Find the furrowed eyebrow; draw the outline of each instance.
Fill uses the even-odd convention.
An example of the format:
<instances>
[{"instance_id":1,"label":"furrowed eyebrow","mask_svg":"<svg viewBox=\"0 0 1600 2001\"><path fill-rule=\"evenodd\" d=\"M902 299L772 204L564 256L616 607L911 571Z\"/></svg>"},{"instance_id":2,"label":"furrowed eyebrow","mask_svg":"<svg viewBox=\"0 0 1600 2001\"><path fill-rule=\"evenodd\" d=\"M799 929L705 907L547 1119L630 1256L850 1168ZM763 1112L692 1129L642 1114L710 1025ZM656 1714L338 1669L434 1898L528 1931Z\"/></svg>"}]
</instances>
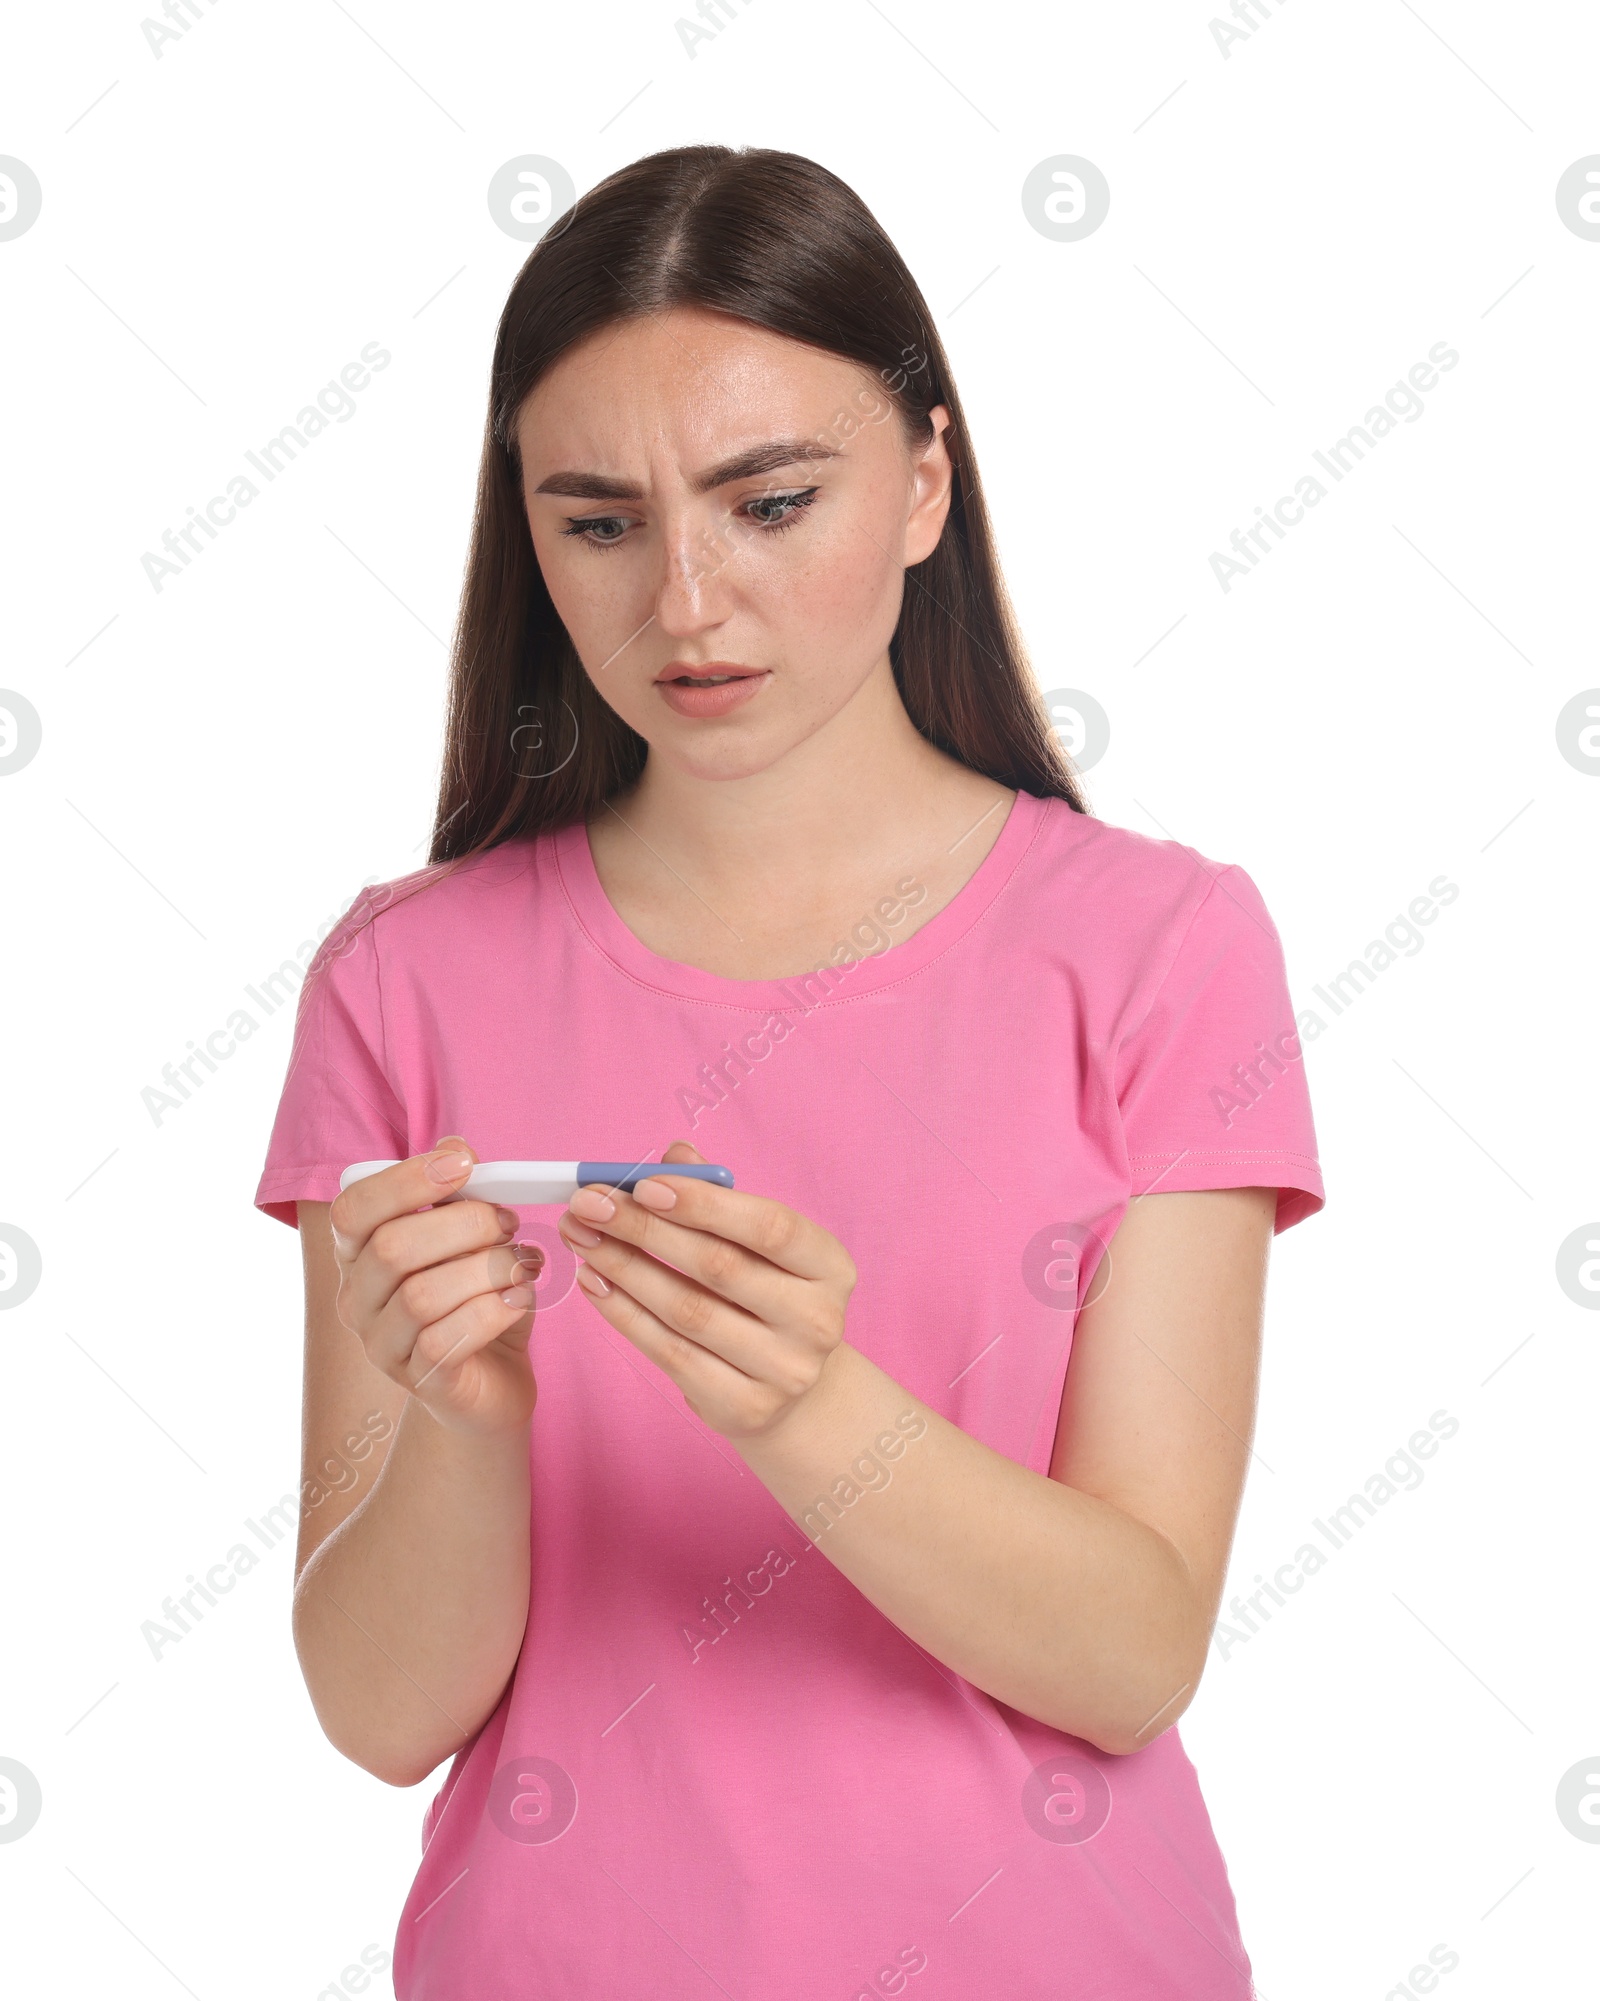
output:
<instances>
[{"instance_id":1,"label":"furrowed eyebrow","mask_svg":"<svg viewBox=\"0 0 1600 2001\"><path fill-rule=\"evenodd\" d=\"M632 483L574 470L565 470L552 473L533 490L538 494L559 495L594 501L616 500L621 501L642 499L641 490Z\"/></svg>"},{"instance_id":2,"label":"furrowed eyebrow","mask_svg":"<svg viewBox=\"0 0 1600 2001\"><path fill-rule=\"evenodd\" d=\"M691 482L694 492L705 493L723 485L798 463L820 461L840 456L836 451L813 440L793 439L776 441L749 449L695 476ZM586 472L565 469L548 475L533 491L595 501L635 501L643 498L642 491L635 483Z\"/></svg>"},{"instance_id":3,"label":"furrowed eyebrow","mask_svg":"<svg viewBox=\"0 0 1600 2001\"><path fill-rule=\"evenodd\" d=\"M691 482L696 492L705 493L719 486L798 463L827 460L840 456L837 451L814 440L790 439L759 446L733 457L697 476Z\"/></svg>"}]
</instances>

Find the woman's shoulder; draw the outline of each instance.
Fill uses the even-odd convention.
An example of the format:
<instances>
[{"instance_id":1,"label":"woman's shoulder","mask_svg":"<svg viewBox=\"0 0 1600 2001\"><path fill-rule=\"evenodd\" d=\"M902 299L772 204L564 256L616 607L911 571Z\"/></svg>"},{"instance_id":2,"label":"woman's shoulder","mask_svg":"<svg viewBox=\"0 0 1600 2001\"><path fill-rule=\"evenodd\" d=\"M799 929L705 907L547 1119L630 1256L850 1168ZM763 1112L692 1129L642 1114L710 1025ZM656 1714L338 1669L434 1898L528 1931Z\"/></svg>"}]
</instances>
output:
<instances>
[{"instance_id":1,"label":"woman's shoulder","mask_svg":"<svg viewBox=\"0 0 1600 2001\"><path fill-rule=\"evenodd\" d=\"M1039 825L1032 849L1041 889L1081 915L1087 905L1119 920L1118 928L1133 924L1143 930L1172 924L1184 925L1217 889L1255 897L1254 885L1240 864L1222 861L1168 834L1155 835L1073 809L1064 799L1039 799Z\"/></svg>"},{"instance_id":2,"label":"woman's shoulder","mask_svg":"<svg viewBox=\"0 0 1600 2001\"><path fill-rule=\"evenodd\" d=\"M448 949L458 932L469 931L480 940L501 916L515 911L518 924L527 925L554 886L552 846L558 834L513 837L485 849L388 878L366 882L325 938L318 956L346 956L364 940L387 956L399 953L434 953Z\"/></svg>"}]
</instances>

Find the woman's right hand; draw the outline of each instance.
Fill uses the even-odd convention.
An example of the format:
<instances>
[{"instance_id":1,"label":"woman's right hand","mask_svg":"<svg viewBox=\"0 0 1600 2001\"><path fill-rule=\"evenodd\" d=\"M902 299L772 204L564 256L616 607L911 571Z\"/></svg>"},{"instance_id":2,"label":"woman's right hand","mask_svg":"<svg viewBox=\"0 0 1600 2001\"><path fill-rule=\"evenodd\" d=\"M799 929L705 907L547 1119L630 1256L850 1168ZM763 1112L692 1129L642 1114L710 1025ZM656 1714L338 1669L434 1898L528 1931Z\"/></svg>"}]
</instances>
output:
<instances>
[{"instance_id":1,"label":"woman's right hand","mask_svg":"<svg viewBox=\"0 0 1600 2001\"><path fill-rule=\"evenodd\" d=\"M528 1422L538 1394L528 1352L534 1307L533 1282L545 1259L540 1247L513 1242L518 1220L513 1211L482 1200L443 1201L469 1174L477 1158L464 1140L452 1134L431 1150L359 1180L340 1192L328 1210L340 1280L337 1305L339 1320L359 1338L369 1362L413 1395L440 1424L453 1431L486 1435L510 1430Z\"/></svg>"}]
</instances>

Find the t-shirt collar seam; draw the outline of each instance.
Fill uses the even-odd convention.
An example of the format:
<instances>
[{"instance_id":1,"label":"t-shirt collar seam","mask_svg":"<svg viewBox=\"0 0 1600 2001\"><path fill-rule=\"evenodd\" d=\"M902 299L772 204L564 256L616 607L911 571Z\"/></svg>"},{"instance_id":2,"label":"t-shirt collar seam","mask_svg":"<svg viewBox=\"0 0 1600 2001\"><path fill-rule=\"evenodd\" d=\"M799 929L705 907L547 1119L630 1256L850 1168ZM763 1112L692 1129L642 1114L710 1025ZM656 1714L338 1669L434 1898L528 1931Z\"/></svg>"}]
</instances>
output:
<instances>
[{"instance_id":1,"label":"t-shirt collar seam","mask_svg":"<svg viewBox=\"0 0 1600 2001\"><path fill-rule=\"evenodd\" d=\"M852 994L832 995L805 1008L798 1002L786 1007L766 1000L743 1002L692 994L645 977L616 957L606 942L591 931L565 872L559 836L588 839L583 821L575 821L552 833L551 855L568 913L585 942L621 977L641 990L712 1010L762 1015L793 1014L802 1019L825 1009L843 1007L901 987L938 965L977 930L1002 898L1042 838L1052 801L1019 789L1012 811L1026 798L1036 810L1035 823L1027 841L982 908L976 912L965 928L929 959L905 973ZM759 983L771 987L814 977L826 969L818 967L778 980ZM942 911L928 922L936 922Z\"/></svg>"}]
</instances>

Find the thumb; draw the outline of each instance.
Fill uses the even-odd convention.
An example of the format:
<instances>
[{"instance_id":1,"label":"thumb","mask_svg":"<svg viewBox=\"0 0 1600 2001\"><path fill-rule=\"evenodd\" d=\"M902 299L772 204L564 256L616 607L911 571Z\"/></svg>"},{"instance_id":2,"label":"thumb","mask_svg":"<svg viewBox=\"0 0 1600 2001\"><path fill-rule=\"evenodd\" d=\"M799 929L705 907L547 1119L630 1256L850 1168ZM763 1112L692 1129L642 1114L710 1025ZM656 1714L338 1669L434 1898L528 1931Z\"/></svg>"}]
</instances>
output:
<instances>
[{"instance_id":1,"label":"thumb","mask_svg":"<svg viewBox=\"0 0 1600 2001\"><path fill-rule=\"evenodd\" d=\"M663 1164L707 1164L705 1157L690 1142L678 1138L662 1154Z\"/></svg>"},{"instance_id":2,"label":"thumb","mask_svg":"<svg viewBox=\"0 0 1600 2001\"><path fill-rule=\"evenodd\" d=\"M448 1147L454 1150L465 1152L476 1162L479 1158L475 1150L460 1134L448 1134L437 1140L433 1151Z\"/></svg>"}]
</instances>

